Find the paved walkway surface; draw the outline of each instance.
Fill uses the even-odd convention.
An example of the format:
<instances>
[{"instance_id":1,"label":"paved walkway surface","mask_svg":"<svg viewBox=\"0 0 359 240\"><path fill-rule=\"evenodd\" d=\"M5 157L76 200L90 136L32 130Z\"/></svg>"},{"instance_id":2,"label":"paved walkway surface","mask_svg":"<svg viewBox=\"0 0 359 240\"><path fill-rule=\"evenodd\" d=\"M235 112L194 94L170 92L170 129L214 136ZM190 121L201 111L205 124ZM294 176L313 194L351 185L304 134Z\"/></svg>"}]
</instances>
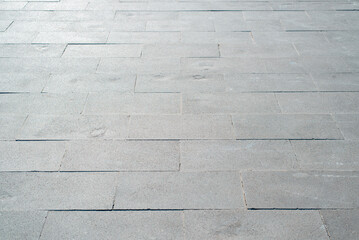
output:
<instances>
[{"instance_id":1,"label":"paved walkway surface","mask_svg":"<svg viewBox=\"0 0 359 240\"><path fill-rule=\"evenodd\" d=\"M0 0L0 239L220 239L315 239L359 239L359 2L342 0L308 1L175 0L119 0Z\"/></svg>"}]
</instances>

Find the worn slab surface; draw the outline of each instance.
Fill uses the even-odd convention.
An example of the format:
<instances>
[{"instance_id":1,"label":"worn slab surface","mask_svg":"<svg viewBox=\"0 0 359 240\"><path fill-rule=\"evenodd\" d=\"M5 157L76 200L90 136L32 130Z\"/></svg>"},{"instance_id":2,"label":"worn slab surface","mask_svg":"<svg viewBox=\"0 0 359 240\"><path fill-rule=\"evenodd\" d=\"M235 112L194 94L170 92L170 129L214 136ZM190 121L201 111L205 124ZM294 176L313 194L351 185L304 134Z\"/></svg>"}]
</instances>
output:
<instances>
[{"instance_id":1,"label":"worn slab surface","mask_svg":"<svg viewBox=\"0 0 359 240\"><path fill-rule=\"evenodd\" d=\"M0 0L0 211L0 239L252 239L358 239L359 140L359 0L270 0L266 1L252 0L134 0Z\"/></svg>"}]
</instances>

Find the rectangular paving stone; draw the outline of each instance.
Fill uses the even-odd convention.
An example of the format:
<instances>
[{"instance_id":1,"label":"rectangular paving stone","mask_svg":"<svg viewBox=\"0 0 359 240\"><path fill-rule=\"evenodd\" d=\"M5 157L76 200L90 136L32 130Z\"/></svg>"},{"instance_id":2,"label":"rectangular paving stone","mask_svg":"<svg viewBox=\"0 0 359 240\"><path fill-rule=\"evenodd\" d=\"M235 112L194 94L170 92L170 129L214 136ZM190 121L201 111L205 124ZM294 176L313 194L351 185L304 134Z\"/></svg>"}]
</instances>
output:
<instances>
[{"instance_id":1,"label":"rectangular paving stone","mask_svg":"<svg viewBox=\"0 0 359 240\"><path fill-rule=\"evenodd\" d=\"M318 211L254 211L232 210L209 210L205 211L184 211L184 228L186 236L191 236L191 239L253 239L310 239L315 240L320 239L327 240L329 239L326 233L325 229Z\"/></svg>"},{"instance_id":2,"label":"rectangular paving stone","mask_svg":"<svg viewBox=\"0 0 359 240\"><path fill-rule=\"evenodd\" d=\"M334 240L345 239L358 239L359 237L358 220L359 222L359 211L356 209L352 209L350 210L321 210L320 212L323 217L324 222L328 230L329 236L330 234L330 239Z\"/></svg>"},{"instance_id":3,"label":"rectangular paving stone","mask_svg":"<svg viewBox=\"0 0 359 240\"><path fill-rule=\"evenodd\" d=\"M71 141L66 143L66 152L61 167L61 171L177 171L179 168L179 142L173 141L109 141Z\"/></svg>"},{"instance_id":4,"label":"rectangular paving stone","mask_svg":"<svg viewBox=\"0 0 359 240\"><path fill-rule=\"evenodd\" d=\"M5 239L38 239L41 233L44 224L46 219L47 213L46 211L2 211L0 214L0 235Z\"/></svg>"},{"instance_id":5,"label":"rectangular paving stone","mask_svg":"<svg viewBox=\"0 0 359 240\"><path fill-rule=\"evenodd\" d=\"M148 74L175 73L180 71L180 58L102 58L96 72L103 73L117 73L138 74Z\"/></svg>"},{"instance_id":6,"label":"rectangular paving stone","mask_svg":"<svg viewBox=\"0 0 359 240\"><path fill-rule=\"evenodd\" d=\"M37 32L11 32L5 31L7 32L0 32L0 42L1 44L8 43L31 43L33 40L38 34Z\"/></svg>"},{"instance_id":7,"label":"rectangular paving stone","mask_svg":"<svg viewBox=\"0 0 359 240\"><path fill-rule=\"evenodd\" d=\"M316 91L317 87L314 83L310 76L306 74L225 74L225 79L224 83L229 92L236 92L259 91L271 92L280 91Z\"/></svg>"},{"instance_id":8,"label":"rectangular paving stone","mask_svg":"<svg viewBox=\"0 0 359 240\"><path fill-rule=\"evenodd\" d=\"M0 132L0 140L13 140L20 130L26 118L26 115L11 115L0 114L0 126L2 126Z\"/></svg>"},{"instance_id":9,"label":"rectangular paving stone","mask_svg":"<svg viewBox=\"0 0 359 240\"><path fill-rule=\"evenodd\" d=\"M14 21L8 20L0 20L0 32L4 32L13 22Z\"/></svg>"},{"instance_id":10,"label":"rectangular paving stone","mask_svg":"<svg viewBox=\"0 0 359 240\"><path fill-rule=\"evenodd\" d=\"M179 172L175 173L121 173L119 178L117 192L116 191L115 209L224 209L241 208L244 206L243 195L241 187L239 173L233 172L182 173Z\"/></svg>"},{"instance_id":11,"label":"rectangular paving stone","mask_svg":"<svg viewBox=\"0 0 359 240\"><path fill-rule=\"evenodd\" d=\"M107 43L144 43L151 44L149 43L157 44L162 43L166 44L171 43L179 43L181 38L181 34L178 32L121 32L111 31L108 37Z\"/></svg>"},{"instance_id":12,"label":"rectangular paving stone","mask_svg":"<svg viewBox=\"0 0 359 240\"><path fill-rule=\"evenodd\" d=\"M359 187L359 176L358 172L264 172L245 172L242 174L243 178L243 184L248 208L289 208L293 209L300 208L357 208L359 204L357 196Z\"/></svg>"},{"instance_id":13,"label":"rectangular paving stone","mask_svg":"<svg viewBox=\"0 0 359 240\"><path fill-rule=\"evenodd\" d=\"M189 74L145 74L137 75L135 92L195 92L193 93L202 92L224 92L227 90L225 85L224 76L223 74Z\"/></svg>"},{"instance_id":14,"label":"rectangular paving stone","mask_svg":"<svg viewBox=\"0 0 359 240\"><path fill-rule=\"evenodd\" d=\"M358 113L359 109L359 93L339 92L331 92L325 93L276 93L276 97L283 113Z\"/></svg>"},{"instance_id":15,"label":"rectangular paving stone","mask_svg":"<svg viewBox=\"0 0 359 240\"><path fill-rule=\"evenodd\" d=\"M128 122L129 116L123 115L90 115L86 116L80 115L30 115L24 125L21 131L17 136L18 139L93 139L125 139L128 134Z\"/></svg>"},{"instance_id":16,"label":"rectangular paving stone","mask_svg":"<svg viewBox=\"0 0 359 240\"><path fill-rule=\"evenodd\" d=\"M227 171L242 170L246 169L249 170L290 169L298 168L298 164L293 150L289 142L280 140L278 141L227 141L222 140L218 141L202 141L181 141L181 171Z\"/></svg>"},{"instance_id":17,"label":"rectangular paving stone","mask_svg":"<svg viewBox=\"0 0 359 240\"><path fill-rule=\"evenodd\" d=\"M32 58L0 58L0 73L29 73L33 74L44 73L62 73L64 72L69 73L94 73L98 64L100 60L99 58L36 58Z\"/></svg>"},{"instance_id":18,"label":"rectangular paving stone","mask_svg":"<svg viewBox=\"0 0 359 240\"><path fill-rule=\"evenodd\" d=\"M32 10L30 11L39 10L85 10L88 4L88 3L83 1L73 2L66 2L60 1L58 2L29 2L24 8L24 10Z\"/></svg>"},{"instance_id":19,"label":"rectangular paving stone","mask_svg":"<svg viewBox=\"0 0 359 240\"><path fill-rule=\"evenodd\" d=\"M330 73L326 74L325 73L321 74L312 74L314 82L315 82L318 87L319 90L324 91L359 91L359 82L357 79L359 78L359 74L357 73L342 73L344 74L336 73Z\"/></svg>"},{"instance_id":20,"label":"rectangular paving stone","mask_svg":"<svg viewBox=\"0 0 359 240\"><path fill-rule=\"evenodd\" d=\"M166 57L170 56L173 57L219 57L219 50L217 44L165 44L149 44L144 46L142 56L146 58Z\"/></svg>"},{"instance_id":21,"label":"rectangular paving stone","mask_svg":"<svg viewBox=\"0 0 359 240\"><path fill-rule=\"evenodd\" d=\"M115 187L119 173L49 173L3 172L0 175L1 200L0 205L0 210L34 210L57 209L112 209L113 199L115 195Z\"/></svg>"},{"instance_id":22,"label":"rectangular paving stone","mask_svg":"<svg viewBox=\"0 0 359 240\"><path fill-rule=\"evenodd\" d=\"M160 31L165 31L192 32L214 32L214 27L213 22L209 20L203 21L178 20L149 20L151 21L147 21L146 30L147 31L155 31L153 32Z\"/></svg>"},{"instance_id":23,"label":"rectangular paving stone","mask_svg":"<svg viewBox=\"0 0 359 240\"><path fill-rule=\"evenodd\" d=\"M324 42L328 42L323 32L309 32L311 31L305 32L306 31L298 32L295 31L291 32L261 32L257 31L255 32L251 32L254 42L258 43L271 44L280 44L284 43L286 44L295 43L293 44L300 43L317 43L318 45Z\"/></svg>"},{"instance_id":24,"label":"rectangular paving stone","mask_svg":"<svg viewBox=\"0 0 359 240\"><path fill-rule=\"evenodd\" d=\"M345 139L349 140L353 139L354 140L359 140L359 114L334 114L333 117L337 123L338 126L344 136Z\"/></svg>"},{"instance_id":25,"label":"rectangular paving stone","mask_svg":"<svg viewBox=\"0 0 359 240\"><path fill-rule=\"evenodd\" d=\"M252 39L250 33L248 32L182 32L181 35L181 42L185 43L206 44L210 44L214 43L218 44L241 43L252 43Z\"/></svg>"},{"instance_id":26,"label":"rectangular paving stone","mask_svg":"<svg viewBox=\"0 0 359 240\"><path fill-rule=\"evenodd\" d=\"M128 212L99 212L73 211L71 212L49 212L42 234L40 239L62 239L66 238L75 239L129 239L135 237L139 239L184 239L184 234L182 228L182 212L176 211L136 212L132 211Z\"/></svg>"},{"instance_id":27,"label":"rectangular paving stone","mask_svg":"<svg viewBox=\"0 0 359 240\"><path fill-rule=\"evenodd\" d=\"M234 57L249 58L258 57L262 58L271 57L295 57L299 55L292 44L256 44L250 43L240 44L236 43L234 44L220 44L219 48L220 50L221 57Z\"/></svg>"},{"instance_id":28,"label":"rectangular paving stone","mask_svg":"<svg viewBox=\"0 0 359 240\"><path fill-rule=\"evenodd\" d=\"M359 169L359 164L358 160L359 152L359 141L335 140L331 140L329 141L291 141L293 147L300 166L302 169L317 170L346 170L350 171Z\"/></svg>"},{"instance_id":29,"label":"rectangular paving stone","mask_svg":"<svg viewBox=\"0 0 359 240\"><path fill-rule=\"evenodd\" d=\"M141 55L142 46L135 44L118 44L120 45L107 44L101 45L98 44L94 45L68 45L62 57L140 57Z\"/></svg>"},{"instance_id":30,"label":"rectangular paving stone","mask_svg":"<svg viewBox=\"0 0 359 240\"><path fill-rule=\"evenodd\" d=\"M109 20L113 20L115 15L115 11L112 7L112 9L104 11L93 11L89 9L86 9L86 11L63 10L59 11L53 11L53 13L50 18L50 21L98 21Z\"/></svg>"},{"instance_id":31,"label":"rectangular paving stone","mask_svg":"<svg viewBox=\"0 0 359 240\"><path fill-rule=\"evenodd\" d=\"M2 1L4 2L0 2L0 10L2 11L6 10L4 11L11 10L20 10L24 8L26 6L27 2L10 2Z\"/></svg>"},{"instance_id":32,"label":"rectangular paving stone","mask_svg":"<svg viewBox=\"0 0 359 240\"><path fill-rule=\"evenodd\" d=\"M221 93L211 94L202 93L200 94L183 94L183 112L186 114L210 114L233 113L279 113L280 109L274 94L272 93L243 93L239 94Z\"/></svg>"},{"instance_id":33,"label":"rectangular paving stone","mask_svg":"<svg viewBox=\"0 0 359 240\"><path fill-rule=\"evenodd\" d=\"M5 73L0 73L0 92L35 92L40 93L43 89L49 77L49 74L37 74Z\"/></svg>"},{"instance_id":34,"label":"rectangular paving stone","mask_svg":"<svg viewBox=\"0 0 359 240\"><path fill-rule=\"evenodd\" d=\"M8 114L75 114L79 114L84 110L87 94L83 93L71 94L73 93L65 94L46 94L42 93L40 94L34 93L36 94L0 94L0 112Z\"/></svg>"},{"instance_id":35,"label":"rectangular paving stone","mask_svg":"<svg viewBox=\"0 0 359 240\"><path fill-rule=\"evenodd\" d=\"M45 87L43 91L53 93L78 92L107 92L111 91L118 92L133 92L136 78L136 74L121 74L123 75L116 74L98 73L90 74L82 73L84 74L79 73L75 74L60 73L56 74L52 74L47 82Z\"/></svg>"},{"instance_id":36,"label":"rectangular paving stone","mask_svg":"<svg viewBox=\"0 0 359 240\"><path fill-rule=\"evenodd\" d=\"M0 141L0 152L3 152L0 156L0 171L58 171L60 167L62 159L65 153L65 142L40 142L38 141L34 142L4 141Z\"/></svg>"},{"instance_id":37,"label":"rectangular paving stone","mask_svg":"<svg viewBox=\"0 0 359 240\"><path fill-rule=\"evenodd\" d=\"M330 115L322 114L259 114L255 115L245 114L233 116L233 122L235 129L237 139L344 139L336 124Z\"/></svg>"},{"instance_id":38,"label":"rectangular paving stone","mask_svg":"<svg viewBox=\"0 0 359 240\"><path fill-rule=\"evenodd\" d=\"M132 139L234 139L234 134L230 115L135 115L131 116L130 123L129 138Z\"/></svg>"},{"instance_id":39,"label":"rectangular paving stone","mask_svg":"<svg viewBox=\"0 0 359 240\"><path fill-rule=\"evenodd\" d=\"M33 43L106 43L109 33L107 32L40 32L37 36L33 41Z\"/></svg>"},{"instance_id":40,"label":"rectangular paving stone","mask_svg":"<svg viewBox=\"0 0 359 240\"><path fill-rule=\"evenodd\" d=\"M84 112L86 114L155 114L179 114L181 110L181 95L176 93L106 93L105 97L103 93L90 93L88 96L86 106Z\"/></svg>"}]
</instances>

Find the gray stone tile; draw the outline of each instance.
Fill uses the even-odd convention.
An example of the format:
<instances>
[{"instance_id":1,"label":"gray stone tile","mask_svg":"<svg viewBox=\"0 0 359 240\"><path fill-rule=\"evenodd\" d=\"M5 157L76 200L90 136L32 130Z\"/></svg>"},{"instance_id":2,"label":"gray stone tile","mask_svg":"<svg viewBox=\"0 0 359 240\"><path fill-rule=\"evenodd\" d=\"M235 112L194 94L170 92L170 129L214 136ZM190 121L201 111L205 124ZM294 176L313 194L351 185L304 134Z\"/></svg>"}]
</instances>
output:
<instances>
[{"instance_id":1,"label":"gray stone tile","mask_svg":"<svg viewBox=\"0 0 359 240\"><path fill-rule=\"evenodd\" d=\"M111 209L116 189L116 184L118 177L118 173L49 173L3 172L0 175L1 200L0 205L0 210L33 210L56 209Z\"/></svg>"},{"instance_id":2,"label":"gray stone tile","mask_svg":"<svg viewBox=\"0 0 359 240\"><path fill-rule=\"evenodd\" d=\"M20 130L26 118L26 115L10 115L0 114L0 125L2 126L0 132L0 139L3 140L13 140Z\"/></svg>"},{"instance_id":3,"label":"gray stone tile","mask_svg":"<svg viewBox=\"0 0 359 240\"><path fill-rule=\"evenodd\" d=\"M0 92L35 92L40 93L43 89L49 77L49 74L37 74L5 73L0 73Z\"/></svg>"},{"instance_id":4,"label":"gray stone tile","mask_svg":"<svg viewBox=\"0 0 359 240\"><path fill-rule=\"evenodd\" d=\"M321 215L323 216L324 222L328 230L330 237L330 239L335 240L346 239L350 240L354 240L359 238L359 231L358 227L359 217L359 211L355 209L349 210L324 210L320 211Z\"/></svg>"},{"instance_id":5,"label":"gray stone tile","mask_svg":"<svg viewBox=\"0 0 359 240\"><path fill-rule=\"evenodd\" d=\"M168 45L162 44L153 44L144 46L142 56L146 58L169 57L219 57L219 52L217 44L172 44Z\"/></svg>"},{"instance_id":6,"label":"gray stone tile","mask_svg":"<svg viewBox=\"0 0 359 240\"><path fill-rule=\"evenodd\" d=\"M359 176L358 172L258 172L243 172L243 182L245 195L248 208L336 208L358 208L359 202L357 197L359 186Z\"/></svg>"},{"instance_id":7,"label":"gray stone tile","mask_svg":"<svg viewBox=\"0 0 359 240\"><path fill-rule=\"evenodd\" d=\"M38 34L39 33L33 32L11 32L5 31L7 32L0 32L0 43L31 43L33 40Z\"/></svg>"},{"instance_id":8,"label":"gray stone tile","mask_svg":"<svg viewBox=\"0 0 359 240\"><path fill-rule=\"evenodd\" d=\"M289 141L223 141L207 141L181 141L181 171L226 171L241 170L245 169L250 170L289 169L293 169L298 167L294 152L289 142Z\"/></svg>"},{"instance_id":9,"label":"gray stone tile","mask_svg":"<svg viewBox=\"0 0 359 240\"><path fill-rule=\"evenodd\" d=\"M301 168L305 169L316 170L346 170L350 171L355 170L359 170L359 163L358 159L359 153L359 142L357 141L329 140L331 141L291 141Z\"/></svg>"},{"instance_id":10,"label":"gray stone tile","mask_svg":"<svg viewBox=\"0 0 359 240\"><path fill-rule=\"evenodd\" d=\"M137 75L135 92L196 92L224 92L227 90L226 88L223 74L147 74L143 75Z\"/></svg>"},{"instance_id":11,"label":"gray stone tile","mask_svg":"<svg viewBox=\"0 0 359 240\"><path fill-rule=\"evenodd\" d=\"M107 32L40 32L33 41L33 43L106 43L109 33Z\"/></svg>"},{"instance_id":12,"label":"gray stone tile","mask_svg":"<svg viewBox=\"0 0 359 240\"><path fill-rule=\"evenodd\" d=\"M318 87L319 90L324 91L359 91L359 80L358 82L359 74L357 73L346 73L342 74L338 73L332 73L334 74L328 73L329 74L322 73L324 74L312 74L314 82L315 82Z\"/></svg>"},{"instance_id":13,"label":"gray stone tile","mask_svg":"<svg viewBox=\"0 0 359 240\"><path fill-rule=\"evenodd\" d=\"M47 215L47 211L37 211L39 212L31 211L24 212L18 211L4 211L0 213L0 235L5 239L23 239L34 240L38 240Z\"/></svg>"},{"instance_id":14,"label":"gray stone tile","mask_svg":"<svg viewBox=\"0 0 359 240\"><path fill-rule=\"evenodd\" d=\"M178 172L176 173L121 173L119 178L117 192L116 191L115 209L225 209L240 208L244 206L243 195L241 186L239 173L233 172L182 173Z\"/></svg>"},{"instance_id":15,"label":"gray stone tile","mask_svg":"<svg viewBox=\"0 0 359 240\"><path fill-rule=\"evenodd\" d=\"M317 88L310 76L306 74L226 74L224 83L228 92L235 92L258 91L264 91L268 92L279 91L316 91Z\"/></svg>"},{"instance_id":16,"label":"gray stone tile","mask_svg":"<svg viewBox=\"0 0 359 240\"><path fill-rule=\"evenodd\" d=\"M0 9L1 11L6 10L4 11L9 10L20 10L24 8L27 3L28 2L10 2L2 1L4 2L0 2Z\"/></svg>"},{"instance_id":17,"label":"gray stone tile","mask_svg":"<svg viewBox=\"0 0 359 240\"><path fill-rule=\"evenodd\" d=\"M159 20L173 20L178 19L179 12L167 11L168 12L160 11L117 11L115 16L115 20L118 21L130 20L131 21L138 21Z\"/></svg>"},{"instance_id":18,"label":"gray stone tile","mask_svg":"<svg viewBox=\"0 0 359 240\"><path fill-rule=\"evenodd\" d=\"M13 22L14 21L8 20L0 20L0 32L4 32Z\"/></svg>"},{"instance_id":19,"label":"gray stone tile","mask_svg":"<svg viewBox=\"0 0 359 240\"><path fill-rule=\"evenodd\" d=\"M47 82L43 92L55 93L78 92L108 92L112 91L119 92L133 92L136 78L136 75L132 74L121 74L123 75L115 74L108 74L104 73L90 74L82 73L84 74L75 74L60 73L56 74L52 74Z\"/></svg>"},{"instance_id":20,"label":"gray stone tile","mask_svg":"<svg viewBox=\"0 0 359 240\"><path fill-rule=\"evenodd\" d=\"M17 136L18 139L123 139L127 137L128 127L128 121L129 117L125 115L110 115L106 116L102 115L92 115L88 116L76 115L30 115L24 125L21 132Z\"/></svg>"},{"instance_id":21,"label":"gray stone tile","mask_svg":"<svg viewBox=\"0 0 359 240\"><path fill-rule=\"evenodd\" d=\"M0 141L0 150L2 153L0 157L0 171L58 171L60 167L62 159L65 153L65 146L64 142L29 142L7 141Z\"/></svg>"},{"instance_id":22,"label":"gray stone tile","mask_svg":"<svg viewBox=\"0 0 359 240\"><path fill-rule=\"evenodd\" d=\"M206 44L210 44L214 43L218 44L247 43L252 43L252 39L250 33L248 32L182 32L181 35L181 42L185 43Z\"/></svg>"},{"instance_id":23,"label":"gray stone tile","mask_svg":"<svg viewBox=\"0 0 359 240\"><path fill-rule=\"evenodd\" d=\"M277 93L276 97L283 113L311 113L315 114L320 113L358 113L359 109L359 93L349 92L329 92L325 93L321 92L322 93Z\"/></svg>"},{"instance_id":24,"label":"gray stone tile","mask_svg":"<svg viewBox=\"0 0 359 240\"><path fill-rule=\"evenodd\" d=\"M224 93L208 94L203 93L199 94L183 94L183 113L188 114L210 114L233 113L276 113L280 112L278 104L274 94L272 93L246 93L236 94Z\"/></svg>"},{"instance_id":25,"label":"gray stone tile","mask_svg":"<svg viewBox=\"0 0 359 240\"><path fill-rule=\"evenodd\" d=\"M61 170L66 171L177 171L179 167L179 142L173 141L112 141L71 141L66 143L66 154L64 155L64 159L61 165Z\"/></svg>"},{"instance_id":26,"label":"gray stone tile","mask_svg":"<svg viewBox=\"0 0 359 240\"><path fill-rule=\"evenodd\" d=\"M152 74L171 73L175 73L179 72L180 68L180 58L102 58L98 67L97 72L102 73L116 73L139 74Z\"/></svg>"},{"instance_id":27,"label":"gray stone tile","mask_svg":"<svg viewBox=\"0 0 359 240\"><path fill-rule=\"evenodd\" d=\"M150 43L157 44L162 43L167 44L171 43L171 44L180 42L181 36L179 32L118 32L112 31L109 35L107 42L110 43L141 43L152 44Z\"/></svg>"},{"instance_id":28,"label":"gray stone tile","mask_svg":"<svg viewBox=\"0 0 359 240\"><path fill-rule=\"evenodd\" d=\"M88 4L89 3L85 1L71 2L72 1L66 2L60 1L58 2L29 2L24 8L24 10L28 10L32 11L37 10L57 10L61 11L62 10L85 10Z\"/></svg>"},{"instance_id":29,"label":"gray stone tile","mask_svg":"<svg viewBox=\"0 0 359 240\"><path fill-rule=\"evenodd\" d=\"M140 57L141 55L142 45L130 44L118 44L120 45L107 44L101 45L98 44L94 45L68 45L62 57L105 57L109 58L114 57Z\"/></svg>"},{"instance_id":30,"label":"gray stone tile","mask_svg":"<svg viewBox=\"0 0 359 240\"><path fill-rule=\"evenodd\" d=\"M106 96L102 93L90 93L87 99L86 106L84 112L86 114L109 114L107 113L116 114L179 114L181 110L181 98L180 94L176 93L106 93Z\"/></svg>"},{"instance_id":31,"label":"gray stone tile","mask_svg":"<svg viewBox=\"0 0 359 240\"><path fill-rule=\"evenodd\" d=\"M285 57L297 57L298 54L292 44L251 44L253 43L245 44L240 44L236 43L234 44L220 44L219 48L220 50L221 57L232 57L251 58L255 57L262 58L274 57L278 58Z\"/></svg>"},{"instance_id":32,"label":"gray stone tile","mask_svg":"<svg viewBox=\"0 0 359 240\"><path fill-rule=\"evenodd\" d=\"M72 212L50 212L48 216L40 239L126 239L134 238L139 239L184 239L184 235L182 227L182 212L165 211L155 212L98 212L74 211Z\"/></svg>"},{"instance_id":33,"label":"gray stone tile","mask_svg":"<svg viewBox=\"0 0 359 240\"><path fill-rule=\"evenodd\" d=\"M234 139L234 134L230 115L136 115L131 117L130 122L129 138L136 139Z\"/></svg>"},{"instance_id":34,"label":"gray stone tile","mask_svg":"<svg viewBox=\"0 0 359 240\"><path fill-rule=\"evenodd\" d=\"M0 112L7 114L74 114L78 113L79 114L83 111L85 104L87 94L83 93L70 94L47 94L43 93L39 94L35 93L36 94L0 94Z\"/></svg>"},{"instance_id":35,"label":"gray stone tile","mask_svg":"<svg viewBox=\"0 0 359 240\"><path fill-rule=\"evenodd\" d=\"M115 15L115 11L112 7L112 9L103 11L93 11L90 9L85 10L87 11L78 11L70 10L66 11L66 10L57 11L53 11L53 13L50 17L50 21L96 21L113 20Z\"/></svg>"},{"instance_id":36,"label":"gray stone tile","mask_svg":"<svg viewBox=\"0 0 359 240\"><path fill-rule=\"evenodd\" d=\"M256 31L251 33L253 37L254 42L258 43L271 44L276 44L278 45L284 43L284 44L297 43L316 43L319 45L323 43L324 42L328 42L328 41L322 32L294 32L296 31L290 32L260 32Z\"/></svg>"},{"instance_id":37,"label":"gray stone tile","mask_svg":"<svg viewBox=\"0 0 359 240\"><path fill-rule=\"evenodd\" d=\"M96 58L0 58L0 73L29 73L33 74L44 73L64 73L62 72L71 73L94 73L98 64L100 59Z\"/></svg>"},{"instance_id":38,"label":"gray stone tile","mask_svg":"<svg viewBox=\"0 0 359 240\"><path fill-rule=\"evenodd\" d=\"M255 115L243 114L241 115L233 115L233 121L237 139L344 139L336 124L330 115L320 114L259 114Z\"/></svg>"},{"instance_id":39,"label":"gray stone tile","mask_svg":"<svg viewBox=\"0 0 359 240\"><path fill-rule=\"evenodd\" d=\"M191 236L191 239L244 239L248 240L261 239L307 239L318 240L316 239L329 240L318 211L254 211L232 210L214 210L210 211L184 211L184 227L186 236Z\"/></svg>"},{"instance_id":40,"label":"gray stone tile","mask_svg":"<svg viewBox=\"0 0 359 240\"><path fill-rule=\"evenodd\" d=\"M214 27L213 22L209 20L201 21L179 20L149 20L151 21L147 21L146 30L147 31L165 31L194 32L214 32Z\"/></svg>"},{"instance_id":41,"label":"gray stone tile","mask_svg":"<svg viewBox=\"0 0 359 240\"><path fill-rule=\"evenodd\" d=\"M343 134L345 139L349 139L359 140L359 114L335 114L334 117L335 121L336 121L339 128Z\"/></svg>"}]
</instances>

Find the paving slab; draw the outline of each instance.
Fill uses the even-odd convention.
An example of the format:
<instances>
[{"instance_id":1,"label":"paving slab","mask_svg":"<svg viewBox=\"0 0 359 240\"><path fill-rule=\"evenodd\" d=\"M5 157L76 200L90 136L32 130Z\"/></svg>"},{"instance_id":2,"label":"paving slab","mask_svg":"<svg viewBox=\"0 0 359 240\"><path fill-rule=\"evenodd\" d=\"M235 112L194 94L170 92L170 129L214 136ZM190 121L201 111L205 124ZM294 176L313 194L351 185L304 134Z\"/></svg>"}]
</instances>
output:
<instances>
[{"instance_id":1,"label":"paving slab","mask_svg":"<svg viewBox=\"0 0 359 240\"><path fill-rule=\"evenodd\" d=\"M354 209L350 210L325 210L319 211L323 217L324 222L328 230L329 236L330 234L330 239L336 240L343 239L353 240L359 238L359 230L357 224L359 220L359 211Z\"/></svg>"},{"instance_id":2,"label":"paving slab","mask_svg":"<svg viewBox=\"0 0 359 240\"><path fill-rule=\"evenodd\" d=\"M180 160L179 142L175 141L118 141L107 140L103 141L72 141L66 142L66 154L64 155L60 170L65 171L178 171Z\"/></svg>"},{"instance_id":3,"label":"paving slab","mask_svg":"<svg viewBox=\"0 0 359 240\"><path fill-rule=\"evenodd\" d=\"M195 141L181 141L180 150L181 148L181 171L224 171L247 170L277 170L281 169L285 170L298 168L298 164L293 150L289 142L290 141L240 141L222 140L218 141L199 140Z\"/></svg>"},{"instance_id":4,"label":"paving slab","mask_svg":"<svg viewBox=\"0 0 359 240\"><path fill-rule=\"evenodd\" d=\"M24 123L27 116L25 115L9 115L1 114L0 117L0 125L2 126L0 132L0 139L3 140L14 140L16 135L17 135Z\"/></svg>"},{"instance_id":5,"label":"paving slab","mask_svg":"<svg viewBox=\"0 0 359 240\"><path fill-rule=\"evenodd\" d=\"M358 192L359 176L358 172L314 172L271 172L255 171L243 173L243 183L247 206L248 208L281 209L296 209L339 208L357 208L359 203L357 198Z\"/></svg>"},{"instance_id":6,"label":"paving slab","mask_svg":"<svg viewBox=\"0 0 359 240\"><path fill-rule=\"evenodd\" d=\"M35 92L40 93L44 88L47 81L49 77L49 74L36 74L16 73L0 73L0 91L3 92Z\"/></svg>"},{"instance_id":7,"label":"paving slab","mask_svg":"<svg viewBox=\"0 0 359 240\"><path fill-rule=\"evenodd\" d=\"M352 140L358 140L359 138L359 114L335 114L333 116L338 126L343 134L345 139Z\"/></svg>"},{"instance_id":8,"label":"paving slab","mask_svg":"<svg viewBox=\"0 0 359 240\"><path fill-rule=\"evenodd\" d=\"M118 176L118 173L59 173L17 172L11 173L3 171L0 175L1 198L0 205L0 210L26 210L67 209L112 209L113 201L115 194L115 188Z\"/></svg>"},{"instance_id":9,"label":"paving slab","mask_svg":"<svg viewBox=\"0 0 359 240\"><path fill-rule=\"evenodd\" d=\"M238 172L194 172L190 173L178 172L172 173L120 173L119 176L114 209L223 209L244 208L243 194L241 186L240 176Z\"/></svg>"},{"instance_id":10,"label":"paving slab","mask_svg":"<svg viewBox=\"0 0 359 240\"><path fill-rule=\"evenodd\" d=\"M185 239L182 227L182 212L177 211L143 212L132 211L126 212L105 212L73 211L71 212L49 212L42 234L40 239L128 239L132 238L141 239Z\"/></svg>"},{"instance_id":11,"label":"paving slab","mask_svg":"<svg viewBox=\"0 0 359 240\"><path fill-rule=\"evenodd\" d=\"M186 236L191 236L191 239L246 239L250 240L259 239L304 239L329 239L326 233L325 229L318 211L253 211L231 210L217 210L213 211L184 211L184 227Z\"/></svg>"},{"instance_id":12,"label":"paving slab","mask_svg":"<svg viewBox=\"0 0 359 240\"><path fill-rule=\"evenodd\" d=\"M47 215L47 211L2 211L0 214L0 235L5 239L27 239L32 240L39 239Z\"/></svg>"},{"instance_id":13,"label":"paving slab","mask_svg":"<svg viewBox=\"0 0 359 240\"><path fill-rule=\"evenodd\" d=\"M68 45L65 50L63 56L66 57L141 57L142 46L133 44L115 44L117 45L109 44L100 45L102 44L97 44L95 45Z\"/></svg>"}]
</instances>

